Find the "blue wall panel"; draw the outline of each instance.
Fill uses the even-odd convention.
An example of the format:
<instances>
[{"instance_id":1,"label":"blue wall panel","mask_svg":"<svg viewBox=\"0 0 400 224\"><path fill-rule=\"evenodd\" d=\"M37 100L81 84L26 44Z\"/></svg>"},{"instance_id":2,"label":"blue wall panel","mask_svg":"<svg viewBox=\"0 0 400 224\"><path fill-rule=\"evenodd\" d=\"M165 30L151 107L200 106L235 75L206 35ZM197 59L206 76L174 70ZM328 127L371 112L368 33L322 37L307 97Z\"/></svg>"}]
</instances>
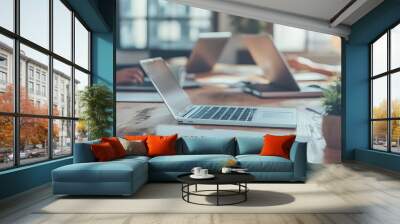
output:
<instances>
[{"instance_id":1,"label":"blue wall panel","mask_svg":"<svg viewBox=\"0 0 400 224\"><path fill-rule=\"evenodd\" d=\"M62 166L67 165L72 163L72 157L66 158L32 165L11 170L0 172L0 199L22 192L30 189L44 184L51 181L51 171L56 168Z\"/></svg>"},{"instance_id":2,"label":"blue wall panel","mask_svg":"<svg viewBox=\"0 0 400 224\"><path fill-rule=\"evenodd\" d=\"M115 55L114 46L113 41L114 43L114 37L113 33L92 33L92 74L93 78L92 79L93 83L98 83L103 84L109 87L112 91L114 95L114 100L115 102L114 73L114 61ZM110 132L112 136L115 132L115 114L116 110L114 105L113 114L114 112L114 118L113 116L114 123L112 127L110 127Z\"/></svg>"},{"instance_id":3,"label":"blue wall panel","mask_svg":"<svg viewBox=\"0 0 400 224\"><path fill-rule=\"evenodd\" d=\"M345 77L343 102L345 106L344 111L344 124L345 128L343 152L342 155L344 160L351 160L353 159L389 169L395 170L399 170L400 162L400 157L385 153L384 154L369 150L369 100L369 43L393 25L400 21L400 0L386 0L372 11L352 26L351 34L348 41L343 42L344 71Z\"/></svg>"}]
</instances>

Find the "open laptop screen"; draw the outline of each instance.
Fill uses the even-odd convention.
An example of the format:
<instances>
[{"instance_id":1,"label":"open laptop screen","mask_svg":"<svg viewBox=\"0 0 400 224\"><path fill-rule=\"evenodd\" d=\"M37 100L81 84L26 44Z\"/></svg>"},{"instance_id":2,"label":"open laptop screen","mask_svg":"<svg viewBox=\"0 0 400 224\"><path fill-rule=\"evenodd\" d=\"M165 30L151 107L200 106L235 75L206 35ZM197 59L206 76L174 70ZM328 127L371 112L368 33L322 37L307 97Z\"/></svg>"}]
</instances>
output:
<instances>
[{"instance_id":1,"label":"open laptop screen","mask_svg":"<svg viewBox=\"0 0 400 224\"><path fill-rule=\"evenodd\" d=\"M226 44L231 37L231 33L227 32L216 32L212 33L201 33L197 41L187 62L186 67L186 73L202 73L211 71L214 66L218 60Z\"/></svg>"},{"instance_id":2,"label":"open laptop screen","mask_svg":"<svg viewBox=\"0 0 400 224\"><path fill-rule=\"evenodd\" d=\"M300 89L283 57L275 46L270 36L268 35L244 35L241 39L245 45L248 49L251 55L256 63L264 72L269 81L274 85L289 91L299 91Z\"/></svg>"},{"instance_id":3,"label":"open laptop screen","mask_svg":"<svg viewBox=\"0 0 400 224\"><path fill-rule=\"evenodd\" d=\"M165 61L161 58L154 58L140 61L140 65L144 71L151 80L157 90L163 99L167 106L174 116L178 116L180 113L184 112L186 108L192 104L189 97L181 87L168 66Z\"/></svg>"}]
</instances>

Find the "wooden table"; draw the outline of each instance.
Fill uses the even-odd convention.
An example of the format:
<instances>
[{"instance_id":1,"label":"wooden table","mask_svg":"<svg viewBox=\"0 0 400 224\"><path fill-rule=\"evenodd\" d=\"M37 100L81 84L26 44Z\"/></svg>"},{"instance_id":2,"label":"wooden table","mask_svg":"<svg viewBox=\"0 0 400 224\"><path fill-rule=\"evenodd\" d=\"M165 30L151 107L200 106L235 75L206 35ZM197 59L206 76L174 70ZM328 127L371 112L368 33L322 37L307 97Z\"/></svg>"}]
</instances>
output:
<instances>
[{"instance_id":1,"label":"wooden table","mask_svg":"<svg viewBox=\"0 0 400 224\"><path fill-rule=\"evenodd\" d=\"M316 162L327 161L334 161L340 158L340 152L332 151L329 152L329 158L325 158L326 145L321 133L321 126L322 116L310 111L305 108L310 107L321 107L321 98L293 98L289 99L285 98L263 99L241 92L239 88L235 88L234 84L230 84L231 79L240 79L247 80L262 79L259 74L250 75L222 73L216 72L213 73L196 75L196 80L203 83L204 87L185 90L195 104L217 104L221 105L254 106L293 107L298 108L298 125L296 129L265 128L253 127L220 126L212 125L178 125L173 117L168 110L164 103L145 103L117 102L117 135L151 133L164 135L167 134L177 133L181 135L232 135L236 136L243 135L262 136L267 133L274 134L296 134L300 140L308 141L308 151L309 161ZM327 85L330 81L314 82L320 85ZM230 78L226 83L223 82L224 78Z\"/></svg>"}]
</instances>

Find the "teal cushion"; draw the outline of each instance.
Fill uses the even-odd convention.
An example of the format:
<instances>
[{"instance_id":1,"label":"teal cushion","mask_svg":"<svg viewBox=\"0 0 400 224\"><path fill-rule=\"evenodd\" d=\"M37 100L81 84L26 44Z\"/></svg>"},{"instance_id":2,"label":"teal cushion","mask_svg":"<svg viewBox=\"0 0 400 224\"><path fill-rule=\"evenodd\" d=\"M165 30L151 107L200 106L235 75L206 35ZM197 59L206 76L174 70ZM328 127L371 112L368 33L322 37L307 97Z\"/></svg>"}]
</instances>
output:
<instances>
[{"instance_id":1,"label":"teal cushion","mask_svg":"<svg viewBox=\"0 0 400 224\"><path fill-rule=\"evenodd\" d=\"M179 150L178 154L192 155L207 154L218 154L235 155L235 143L234 138L226 137L212 137L198 136L188 137L186 136L181 138L180 150Z\"/></svg>"},{"instance_id":2,"label":"teal cushion","mask_svg":"<svg viewBox=\"0 0 400 224\"><path fill-rule=\"evenodd\" d=\"M94 144L99 144L100 142L100 140L94 140L92 141L83 142L79 143L75 143L74 147L73 160L74 163L80 163L91 162L95 162L96 160L91 150L91 145Z\"/></svg>"},{"instance_id":3,"label":"teal cushion","mask_svg":"<svg viewBox=\"0 0 400 224\"><path fill-rule=\"evenodd\" d=\"M226 164L229 159L236 159L230 155L218 155L212 154L214 155L185 155L163 156L155 157L149 160L149 170L152 172L156 171L171 172L169 171L178 172L190 172L193 167L202 167L210 170L211 171L218 171Z\"/></svg>"},{"instance_id":4,"label":"teal cushion","mask_svg":"<svg viewBox=\"0 0 400 224\"><path fill-rule=\"evenodd\" d=\"M147 162L137 159L132 159L130 160L119 160L104 162L78 163L67 165L56 169L52 171L53 177L53 181L64 182L130 182L135 173L147 172Z\"/></svg>"},{"instance_id":5,"label":"teal cushion","mask_svg":"<svg viewBox=\"0 0 400 224\"><path fill-rule=\"evenodd\" d=\"M290 160L286 159L282 157L272 156L249 155L239 155L235 157L238 161L241 168L246 168L251 172L292 172L293 170L293 162Z\"/></svg>"},{"instance_id":6,"label":"teal cushion","mask_svg":"<svg viewBox=\"0 0 400 224\"><path fill-rule=\"evenodd\" d=\"M236 155L254 154L258 154L260 153L263 146L264 141L262 136L258 136L260 137L237 137L236 140L237 142Z\"/></svg>"}]
</instances>

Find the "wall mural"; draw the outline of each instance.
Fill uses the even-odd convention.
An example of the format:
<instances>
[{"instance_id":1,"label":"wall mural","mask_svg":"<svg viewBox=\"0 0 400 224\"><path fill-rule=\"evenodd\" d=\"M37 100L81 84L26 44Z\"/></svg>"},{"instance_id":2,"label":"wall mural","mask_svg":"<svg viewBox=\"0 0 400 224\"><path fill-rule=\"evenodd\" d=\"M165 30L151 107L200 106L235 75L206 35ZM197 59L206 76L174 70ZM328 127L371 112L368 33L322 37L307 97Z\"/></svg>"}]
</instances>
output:
<instances>
[{"instance_id":1,"label":"wall mural","mask_svg":"<svg viewBox=\"0 0 400 224\"><path fill-rule=\"evenodd\" d=\"M143 0L137 1L119 0L119 30L117 56L117 136L129 134L153 134L166 135L176 133L180 135L245 136L262 136L267 133L279 135L288 134L296 134L298 140L308 141L308 161L314 163L329 163L340 162L341 134L341 41L339 37L217 13L167 2L162 0L150 1ZM218 105L217 109L210 106L195 116L224 120L243 120L250 119L252 111L245 107L289 108L297 111L295 128L282 125L275 127L253 127L249 125L232 126L227 123L209 124L178 124L172 113L190 99L193 104ZM169 90L164 90L163 97L167 99L173 107L168 108L152 83L148 74L139 65L142 59L161 57L166 64L169 72L167 77L161 69L156 71L161 87L184 90L185 94L169 96ZM281 124L289 121L283 117L285 112L278 116L264 112L263 121L270 120ZM168 84L172 79L175 84L173 88ZM225 111L220 105L230 106ZM224 35L230 36L222 40ZM188 99L182 96L187 94Z\"/></svg>"}]
</instances>

